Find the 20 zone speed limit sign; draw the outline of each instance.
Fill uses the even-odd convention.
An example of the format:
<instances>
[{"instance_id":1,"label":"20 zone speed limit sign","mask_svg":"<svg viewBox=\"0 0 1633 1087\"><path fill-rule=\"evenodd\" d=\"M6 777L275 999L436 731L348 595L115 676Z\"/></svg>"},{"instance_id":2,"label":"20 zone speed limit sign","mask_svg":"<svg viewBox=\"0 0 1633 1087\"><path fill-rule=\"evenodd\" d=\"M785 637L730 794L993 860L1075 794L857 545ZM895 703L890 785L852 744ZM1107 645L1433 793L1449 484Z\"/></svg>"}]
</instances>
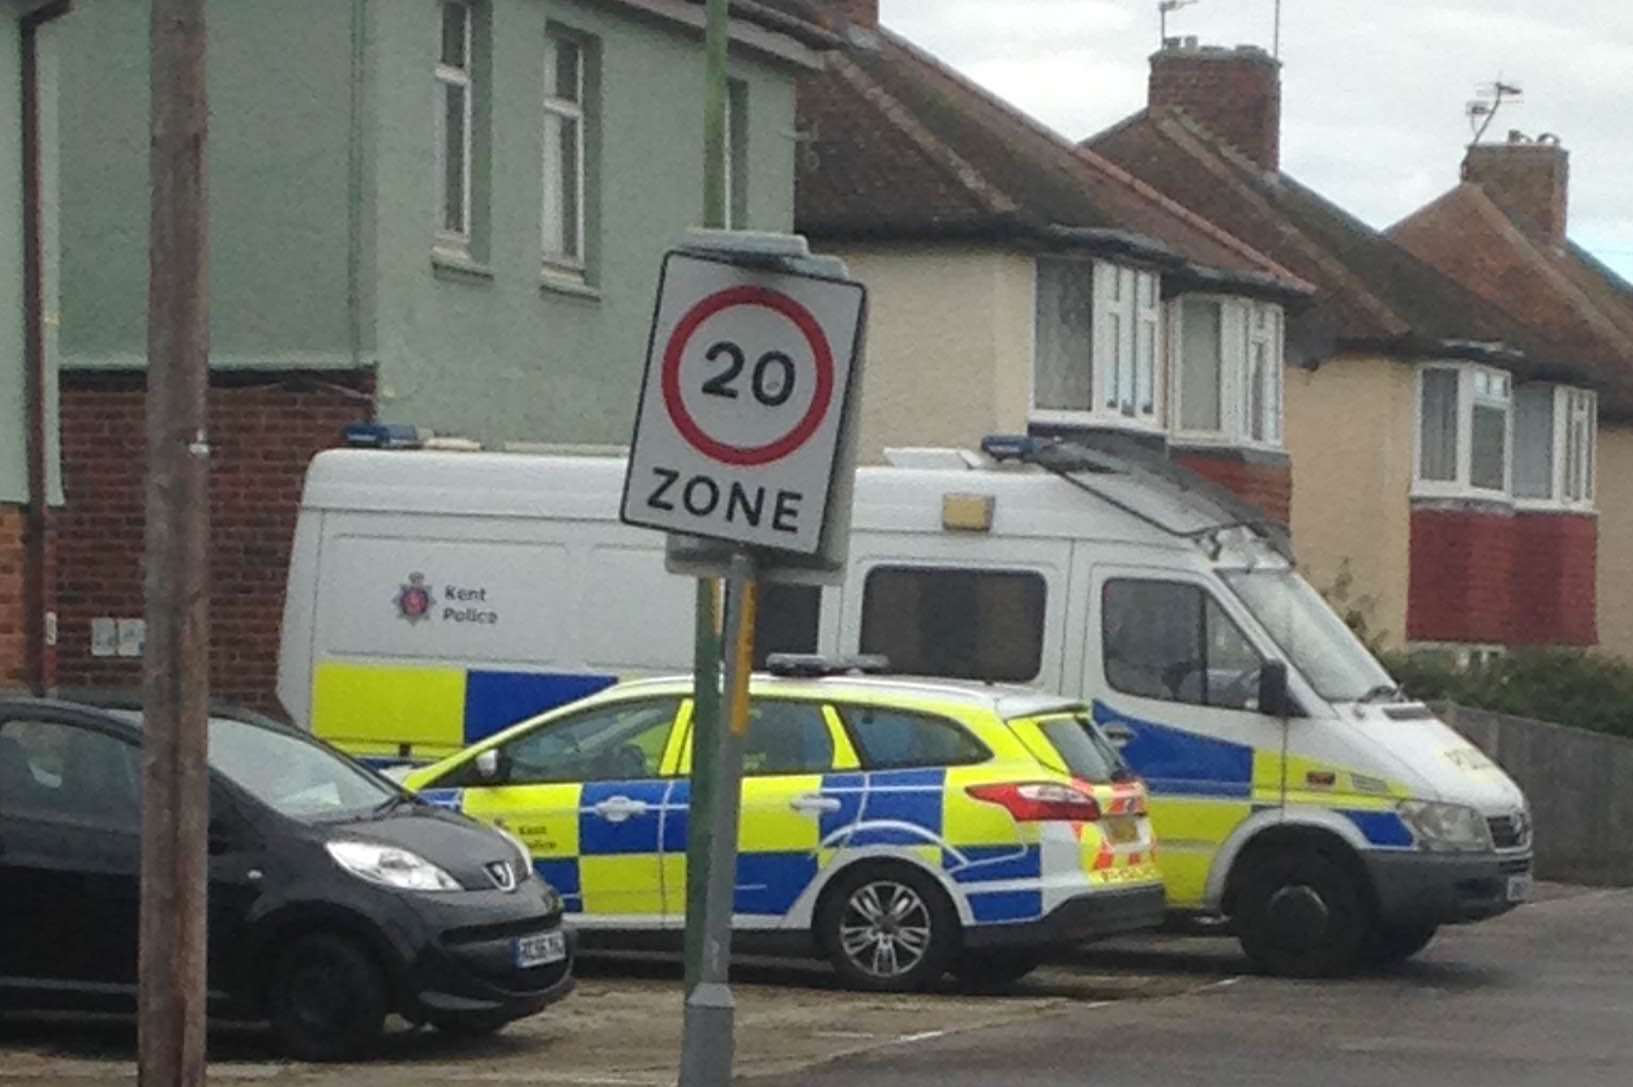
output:
<instances>
[{"instance_id":1,"label":"20 zone speed limit sign","mask_svg":"<svg viewBox=\"0 0 1633 1087\"><path fill-rule=\"evenodd\" d=\"M820 546L862 320L864 289L856 282L764 270L686 253L670 253L665 259L623 499L622 519L630 524L812 555Z\"/></svg>"}]
</instances>

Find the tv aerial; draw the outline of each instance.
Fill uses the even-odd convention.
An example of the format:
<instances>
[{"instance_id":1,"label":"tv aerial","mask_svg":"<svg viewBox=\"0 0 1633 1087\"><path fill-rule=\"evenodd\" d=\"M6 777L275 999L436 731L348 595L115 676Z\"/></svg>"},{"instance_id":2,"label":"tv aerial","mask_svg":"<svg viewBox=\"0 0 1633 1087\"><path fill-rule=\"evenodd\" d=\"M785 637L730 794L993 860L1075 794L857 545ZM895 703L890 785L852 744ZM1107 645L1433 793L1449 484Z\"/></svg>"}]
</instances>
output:
<instances>
[{"instance_id":1,"label":"tv aerial","mask_svg":"<svg viewBox=\"0 0 1633 1087\"><path fill-rule=\"evenodd\" d=\"M1466 104L1465 110L1473 135L1472 143L1479 143L1504 105L1509 104L1518 105L1523 98L1523 89L1516 83L1505 81L1500 77L1493 82L1480 85L1476 91L1476 97Z\"/></svg>"}]
</instances>

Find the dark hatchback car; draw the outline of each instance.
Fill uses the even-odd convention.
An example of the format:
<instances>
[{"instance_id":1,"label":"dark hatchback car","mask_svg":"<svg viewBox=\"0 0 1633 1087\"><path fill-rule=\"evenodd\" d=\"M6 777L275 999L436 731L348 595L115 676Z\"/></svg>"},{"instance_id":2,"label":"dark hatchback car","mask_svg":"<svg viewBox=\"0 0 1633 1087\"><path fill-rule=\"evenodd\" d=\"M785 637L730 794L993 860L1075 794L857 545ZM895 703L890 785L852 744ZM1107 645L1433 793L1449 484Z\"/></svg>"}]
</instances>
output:
<instances>
[{"instance_id":1,"label":"dark hatchback car","mask_svg":"<svg viewBox=\"0 0 1633 1087\"><path fill-rule=\"evenodd\" d=\"M398 786L297 730L245 713L210 717L209 989L212 1016L269 1021L287 1053L303 1059L344 1059L368 1050L390 1012L455 1033L483 1035L542 1008L572 991L573 934L562 926L562 898L534 873L525 847L500 831L417 801ZM140 713L39 699L0 699L0 1008L121 1011L135 1007L140 841Z\"/></svg>"}]
</instances>

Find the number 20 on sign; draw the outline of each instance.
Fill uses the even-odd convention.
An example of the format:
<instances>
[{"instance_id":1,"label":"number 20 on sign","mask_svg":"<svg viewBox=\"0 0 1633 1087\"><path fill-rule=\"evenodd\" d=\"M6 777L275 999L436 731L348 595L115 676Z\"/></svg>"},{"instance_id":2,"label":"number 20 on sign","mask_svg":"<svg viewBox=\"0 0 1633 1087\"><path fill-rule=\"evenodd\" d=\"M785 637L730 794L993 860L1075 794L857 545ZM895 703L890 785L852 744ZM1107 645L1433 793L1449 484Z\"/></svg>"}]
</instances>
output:
<instances>
[{"instance_id":1,"label":"number 20 on sign","mask_svg":"<svg viewBox=\"0 0 1633 1087\"><path fill-rule=\"evenodd\" d=\"M818 552L852 384L865 292L856 282L740 265L721 257L671 253L665 258L621 512L626 523L803 554Z\"/></svg>"}]
</instances>

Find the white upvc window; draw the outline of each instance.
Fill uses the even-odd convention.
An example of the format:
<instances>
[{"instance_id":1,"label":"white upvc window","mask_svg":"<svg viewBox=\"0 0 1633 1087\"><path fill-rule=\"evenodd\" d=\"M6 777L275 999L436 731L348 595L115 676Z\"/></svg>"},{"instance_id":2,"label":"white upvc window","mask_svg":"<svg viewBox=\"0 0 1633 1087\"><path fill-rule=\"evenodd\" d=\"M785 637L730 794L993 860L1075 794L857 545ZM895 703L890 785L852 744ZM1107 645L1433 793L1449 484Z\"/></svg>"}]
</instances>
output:
<instances>
[{"instance_id":1,"label":"white upvc window","mask_svg":"<svg viewBox=\"0 0 1633 1087\"><path fill-rule=\"evenodd\" d=\"M1430 497L1468 497L1506 499L1511 493L1513 430L1513 386L1508 372L1478 365L1434 363L1419 369L1415 494Z\"/></svg>"},{"instance_id":2,"label":"white upvc window","mask_svg":"<svg viewBox=\"0 0 1633 1087\"><path fill-rule=\"evenodd\" d=\"M724 203L727 229L741 230L747 228L748 166L748 88L746 83L732 79L728 84L727 107L725 111L725 138L726 156Z\"/></svg>"},{"instance_id":3,"label":"white upvc window","mask_svg":"<svg viewBox=\"0 0 1633 1087\"><path fill-rule=\"evenodd\" d=\"M1593 507L1597 418L1597 396L1589 390L1539 383L1520 386L1515 390L1514 453L1513 486L1516 502L1527 506L1587 509Z\"/></svg>"},{"instance_id":4,"label":"white upvc window","mask_svg":"<svg viewBox=\"0 0 1633 1087\"><path fill-rule=\"evenodd\" d=\"M1162 372L1157 361L1163 357L1160 281L1156 273L1104 262L1061 257L1047 257L1037 260L1032 418L1040 422L1130 425L1146 430L1162 424Z\"/></svg>"},{"instance_id":5,"label":"white upvc window","mask_svg":"<svg viewBox=\"0 0 1633 1087\"><path fill-rule=\"evenodd\" d=\"M456 249L470 249L472 208L471 189L474 79L472 59L473 22L471 5L461 0L443 0L441 7L441 43L435 73L437 92L434 123L437 203L435 222L437 242Z\"/></svg>"},{"instance_id":6,"label":"white upvc window","mask_svg":"<svg viewBox=\"0 0 1633 1087\"><path fill-rule=\"evenodd\" d=\"M1169 304L1174 399L1170 430L1180 440L1281 447L1283 432L1283 314L1278 305L1222 296L1187 295Z\"/></svg>"},{"instance_id":7,"label":"white upvc window","mask_svg":"<svg viewBox=\"0 0 1633 1087\"><path fill-rule=\"evenodd\" d=\"M581 272L585 263L585 50L580 39L553 31L548 32L545 49L542 158L543 195L541 248L544 262Z\"/></svg>"}]
</instances>

